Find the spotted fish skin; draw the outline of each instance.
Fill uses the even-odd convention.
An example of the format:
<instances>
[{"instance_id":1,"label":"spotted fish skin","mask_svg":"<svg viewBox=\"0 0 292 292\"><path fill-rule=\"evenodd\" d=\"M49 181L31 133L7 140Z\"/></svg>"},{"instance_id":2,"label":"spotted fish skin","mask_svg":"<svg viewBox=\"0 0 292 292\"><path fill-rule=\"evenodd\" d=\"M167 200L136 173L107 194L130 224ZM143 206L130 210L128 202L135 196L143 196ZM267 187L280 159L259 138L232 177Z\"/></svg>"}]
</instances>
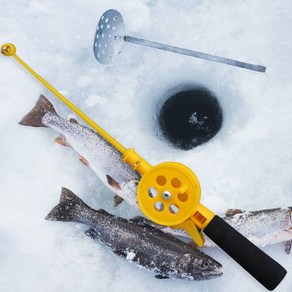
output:
<instances>
[{"instance_id":1,"label":"spotted fish skin","mask_svg":"<svg viewBox=\"0 0 292 292\"><path fill-rule=\"evenodd\" d=\"M292 240L292 207L282 208L267 209L255 211L243 211L239 213L229 216L225 216L224 219L226 222L235 228L242 234L248 238L254 243L259 246L265 246L270 244L274 244L280 242Z\"/></svg>"},{"instance_id":2,"label":"spotted fish skin","mask_svg":"<svg viewBox=\"0 0 292 292\"><path fill-rule=\"evenodd\" d=\"M138 219L127 220L123 218L112 215L103 210L95 210L86 205L83 201L68 189L62 188L60 203L50 211L46 218L47 220L83 223L91 228L85 232L89 237L106 245L116 254L134 263L139 266L155 272L157 278L161 279L166 278L175 278L191 280L206 280L215 278L222 275L222 265L206 254L194 247L192 247L188 244L158 230Z\"/></svg>"},{"instance_id":3,"label":"spotted fish skin","mask_svg":"<svg viewBox=\"0 0 292 292\"><path fill-rule=\"evenodd\" d=\"M140 178L140 176L137 172L133 171L129 165L122 160L122 154L116 149L106 140L101 135L95 131L78 123L76 120L72 119L68 120L58 116L53 106L45 96L41 95L33 109L21 120L19 124L27 126L40 127L48 127L61 134L62 136L61 140L63 145L72 147L93 170L103 183L113 191L120 197L124 199L131 205L138 209L136 194L137 185ZM108 183L107 177L110 177L115 182L118 187L114 187Z\"/></svg>"}]
</instances>

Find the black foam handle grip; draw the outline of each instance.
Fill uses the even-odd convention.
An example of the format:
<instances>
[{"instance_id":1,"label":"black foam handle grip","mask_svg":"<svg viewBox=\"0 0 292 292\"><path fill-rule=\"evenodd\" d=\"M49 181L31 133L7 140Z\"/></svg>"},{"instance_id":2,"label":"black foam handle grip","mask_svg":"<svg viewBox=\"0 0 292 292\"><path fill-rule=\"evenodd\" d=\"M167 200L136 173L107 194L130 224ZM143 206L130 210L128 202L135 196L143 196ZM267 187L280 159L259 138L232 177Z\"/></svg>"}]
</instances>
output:
<instances>
[{"instance_id":1,"label":"black foam handle grip","mask_svg":"<svg viewBox=\"0 0 292 292\"><path fill-rule=\"evenodd\" d=\"M228 224L219 217L215 216L204 230L204 233L228 254L258 281L269 290L275 289L285 276L287 272L282 266L266 254Z\"/></svg>"}]
</instances>

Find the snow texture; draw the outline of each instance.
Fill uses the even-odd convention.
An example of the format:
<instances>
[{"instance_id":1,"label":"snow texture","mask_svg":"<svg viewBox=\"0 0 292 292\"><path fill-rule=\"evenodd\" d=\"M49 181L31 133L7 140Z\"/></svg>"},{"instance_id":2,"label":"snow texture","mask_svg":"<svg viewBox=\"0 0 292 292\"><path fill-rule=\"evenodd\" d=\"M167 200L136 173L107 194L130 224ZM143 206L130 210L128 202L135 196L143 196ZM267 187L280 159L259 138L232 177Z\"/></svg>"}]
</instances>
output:
<instances>
[{"instance_id":1,"label":"snow texture","mask_svg":"<svg viewBox=\"0 0 292 292\"><path fill-rule=\"evenodd\" d=\"M96 1L40 0L10 1L0 0L0 43L15 42L20 56L79 107L127 147L133 147L153 164L171 159L184 163L195 171L201 182L203 203L216 212L221 213L230 208L253 210L291 205L292 189L292 1L237 0L233 1L118 0ZM138 214L124 203L113 209L113 194L105 188L91 170L78 161L78 155L72 150L53 143L55 135L50 129L22 127L17 122L32 108L41 92L50 99L60 115L66 117L71 112L12 59L0 55L0 152L0 291L5 292L32 291L88 291L185 291L267 291L218 248L204 250L224 265L224 276L210 281L196 282L177 280L157 280L152 273L142 269L115 255L104 246L89 239L84 233L85 227L77 224L45 221L44 217L59 200L61 186L66 186L95 208L103 208L110 212L126 217ZM199 83L211 90L218 98L224 112L224 124L219 134L206 144L187 152L173 149L163 138L157 127L157 111L170 92ZM95 60L92 49L96 25L103 12L111 8L118 9L124 17L128 34L135 36L266 66L268 71L264 74L125 43L123 51L115 64L102 66ZM288 275L275 291L292 291L292 272L291 255L287 256L281 243L263 249L288 270Z\"/></svg>"}]
</instances>

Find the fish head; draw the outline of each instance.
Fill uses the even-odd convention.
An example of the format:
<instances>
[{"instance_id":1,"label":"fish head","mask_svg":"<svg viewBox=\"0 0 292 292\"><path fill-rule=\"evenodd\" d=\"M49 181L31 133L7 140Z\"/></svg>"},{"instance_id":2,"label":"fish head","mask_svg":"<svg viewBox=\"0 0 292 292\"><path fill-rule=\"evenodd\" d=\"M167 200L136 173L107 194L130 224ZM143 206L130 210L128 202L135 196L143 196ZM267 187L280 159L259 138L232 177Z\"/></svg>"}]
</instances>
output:
<instances>
[{"instance_id":1,"label":"fish head","mask_svg":"<svg viewBox=\"0 0 292 292\"><path fill-rule=\"evenodd\" d=\"M191 280L205 280L219 277L219 276L223 275L222 266L221 264L212 258L200 252L201 253L196 253L192 254L190 253L184 254L177 259L176 266L176 270L180 278L185 278Z\"/></svg>"},{"instance_id":2,"label":"fish head","mask_svg":"<svg viewBox=\"0 0 292 292\"><path fill-rule=\"evenodd\" d=\"M139 209L139 207L137 199L137 189L139 182L138 180L134 179L120 184L120 187L121 197L127 201L130 205L136 207L134 208Z\"/></svg>"}]
</instances>

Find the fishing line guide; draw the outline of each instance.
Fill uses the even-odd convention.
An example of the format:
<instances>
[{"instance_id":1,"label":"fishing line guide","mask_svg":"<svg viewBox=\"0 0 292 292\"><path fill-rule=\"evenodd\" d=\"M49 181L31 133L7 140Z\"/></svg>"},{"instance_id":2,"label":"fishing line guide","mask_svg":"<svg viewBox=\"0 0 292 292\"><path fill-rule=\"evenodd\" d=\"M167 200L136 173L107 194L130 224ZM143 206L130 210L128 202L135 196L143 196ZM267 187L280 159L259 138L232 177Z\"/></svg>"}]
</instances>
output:
<instances>
[{"instance_id":1,"label":"fishing line guide","mask_svg":"<svg viewBox=\"0 0 292 292\"><path fill-rule=\"evenodd\" d=\"M204 241L202 230L219 246L263 285L268 289L272 290L280 283L287 273L283 267L258 248L219 217L200 203L200 185L198 179L191 169L182 164L174 162L166 162L153 166L132 149L127 149L111 136L51 85L16 55L16 47L12 44L6 43L1 48L1 53L6 56L12 56L36 78L70 108L118 150L122 153L124 161L129 164L132 168L140 173L142 177L138 185L137 194L138 202L142 212L154 222L163 225L185 229L199 246L203 245ZM151 189L156 189L156 195L151 195ZM156 203L161 203L159 208Z\"/></svg>"}]
</instances>

